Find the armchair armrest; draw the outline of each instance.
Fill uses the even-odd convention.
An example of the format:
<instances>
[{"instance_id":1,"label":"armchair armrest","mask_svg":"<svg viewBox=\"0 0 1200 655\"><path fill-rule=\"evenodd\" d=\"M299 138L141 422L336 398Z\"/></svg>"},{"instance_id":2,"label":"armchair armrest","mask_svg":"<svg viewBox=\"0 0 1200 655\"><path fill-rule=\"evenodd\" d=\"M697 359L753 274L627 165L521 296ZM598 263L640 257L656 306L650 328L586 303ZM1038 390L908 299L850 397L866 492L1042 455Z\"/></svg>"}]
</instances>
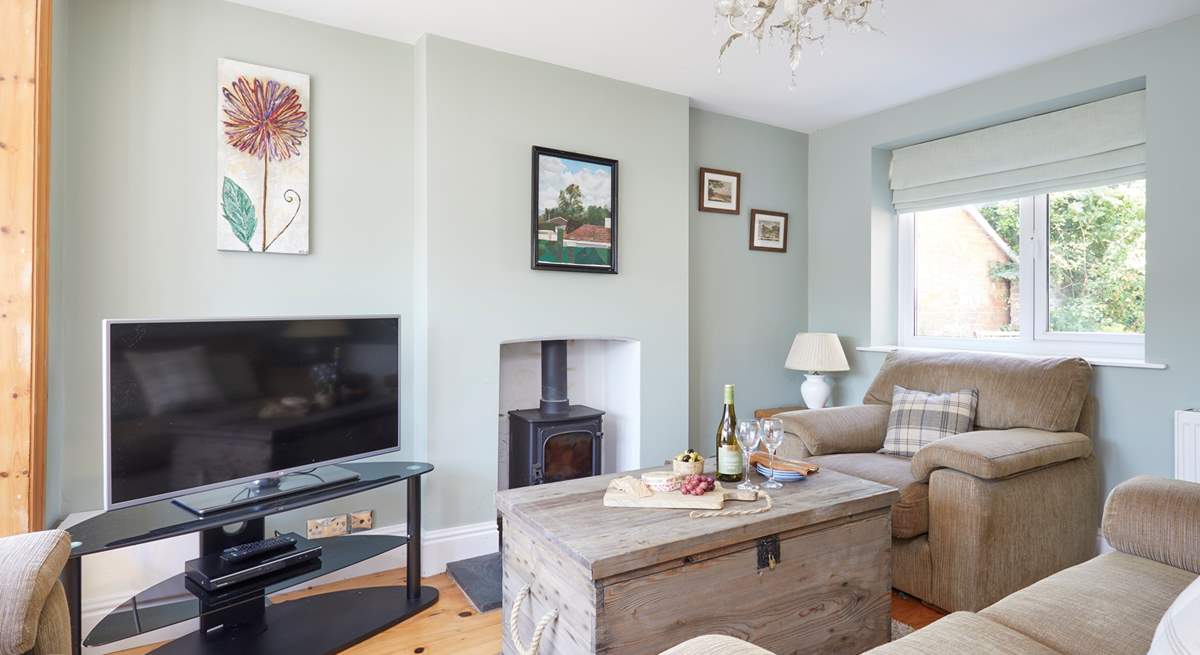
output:
<instances>
[{"instance_id":1,"label":"armchair armrest","mask_svg":"<svg viewBox=\"0 0 1200 655\"><path fill-rule=\"evenodd\" d=\"M1120 484L1112 490L1105 505L1101 530L1111 546L1118 551L1152 560L1200 574L1200 550L1196 546L1200 541L1200 484L1148 476L1139 476Z\"/></svg>"},{"instance_id":2,"label":"armchair armrest","mask_svg":"<svg viewBox=\"0 0 1200 655\"><path fill-rule=\"evenodd\" d=\"M55 586L70 554L70 541L67 533L59 529L0 538L0 615L4 620L0 621L0 655L17 655L33 650L38 634L38 623L44 605Z\"/></svg>"},{"instance_id":3,"label":"armchair armrest","mask_svg":"<svg viewBox=\"0 0 1200 655\"><path fill-rule=\"evenodd\" d=\"M784 431L797 435L812 455L823 455L840 453L875 452L881 448L886 431L890 409L890 405L860 405L856 406L825 408L783 413L776 416L783 421Z\"/></svg>"},{"instance_id":4,"label":"armchair armrest","mask_svg":"<svg viewBox=\"0 0 1200 655\"><path fill-rule=\"evenodd\" d=\"M964 433L940 439L920 449L912 459L912 475L919 481L927 480L934 469L949 468L983 479L999 479L1052 464L1089 456L1093 450L1091 440L1083 434L1071 432L1051 432L1027 428L1016 428L1005 430L984 430Z\"/></svg>"}]
</instances>

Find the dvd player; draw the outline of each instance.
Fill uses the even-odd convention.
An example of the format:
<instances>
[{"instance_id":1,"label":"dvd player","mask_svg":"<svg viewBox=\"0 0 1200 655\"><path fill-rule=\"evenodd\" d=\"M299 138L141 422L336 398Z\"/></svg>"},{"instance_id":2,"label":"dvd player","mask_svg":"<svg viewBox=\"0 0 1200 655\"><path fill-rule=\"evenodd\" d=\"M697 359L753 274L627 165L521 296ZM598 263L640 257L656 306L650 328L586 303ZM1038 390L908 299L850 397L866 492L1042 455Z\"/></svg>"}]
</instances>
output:
<instances>
[{"instance_id":1,"label":"dvd player","mask_svg":"<svg viewBox=\"0 0 1200 655\"><path fill-rule=\"evenodd\" d=\"M188 578L207 591L216 591L288 568L318 558L322 551L322 547L301 539L295 548L280 552L273 552L249 560L231 563L221 558L219 553L187 561L185 565L185 573Z\"/></svg>"}]
</instances>

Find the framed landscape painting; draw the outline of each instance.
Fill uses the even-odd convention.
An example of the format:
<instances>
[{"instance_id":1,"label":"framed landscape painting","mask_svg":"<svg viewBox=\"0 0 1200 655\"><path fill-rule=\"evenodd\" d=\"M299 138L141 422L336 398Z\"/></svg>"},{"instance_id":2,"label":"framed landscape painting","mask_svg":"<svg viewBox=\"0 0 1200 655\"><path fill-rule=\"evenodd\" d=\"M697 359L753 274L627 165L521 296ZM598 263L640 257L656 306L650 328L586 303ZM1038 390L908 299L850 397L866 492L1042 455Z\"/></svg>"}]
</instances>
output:
<instances>
[{"instance_id":1,"label":"framed landscape painting","mask_svg":"<svg viewBox=\"0 0 1200 655\"><path fill-rule=\"evenodd\" d=\"M740 173L706 168L699 168L699 196L698 210L706 212L740 214L741 177Z\"/></svg>"},{"instance_id":2,"label":"framed landscape painting","mask_svg":"<svg viewBox=\"0 0 1200 655\"><path fill-rule=\"evenodd\" d=\"M787 248L787 229L788 217L787 213L756 209L751 209L749 249L754 250L784 253Z\"/></svg>"},{"instance_id":3,"label":"framed landscape painting","mask_svg":"<svg viewBox=\"0 0 1200 655\"><path fill-rule=\"evenodd\" d=\"M534 146L532 150L532 222L531 267L536 270L555 270L617 274L618 178L618 164L616 160Z\"/></svg>"}]
</instances>

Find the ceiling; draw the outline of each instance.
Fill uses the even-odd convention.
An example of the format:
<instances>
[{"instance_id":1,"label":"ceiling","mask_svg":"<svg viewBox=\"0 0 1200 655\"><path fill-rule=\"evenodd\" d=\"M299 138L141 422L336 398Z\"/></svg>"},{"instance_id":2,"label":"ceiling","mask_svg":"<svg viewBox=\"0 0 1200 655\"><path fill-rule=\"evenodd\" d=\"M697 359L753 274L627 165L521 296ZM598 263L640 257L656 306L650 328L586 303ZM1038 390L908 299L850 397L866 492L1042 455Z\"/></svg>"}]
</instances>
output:
<instances>
[{"instance_id":1,"label":"ceiling","mask_svg":"<svg viewBox=\"0 0 1200 655\"><path fill-rule=\"evenodd\" d=\"M823 56L809 52L798 69L796 89L789 91L786 55L778 45L765 45L757 55L753 43L738 42L728 52L718 76L716 55L725 33L715 33L711 1L707 0L233 0L237 3L395 40L414 42L422 33L434 34L688 96L696 107L807 132L1199 13L1200 0L887 0L886 16L873 9L873 23L886 34L849 33L835 25Z\"/></svg>"}]
</instances>

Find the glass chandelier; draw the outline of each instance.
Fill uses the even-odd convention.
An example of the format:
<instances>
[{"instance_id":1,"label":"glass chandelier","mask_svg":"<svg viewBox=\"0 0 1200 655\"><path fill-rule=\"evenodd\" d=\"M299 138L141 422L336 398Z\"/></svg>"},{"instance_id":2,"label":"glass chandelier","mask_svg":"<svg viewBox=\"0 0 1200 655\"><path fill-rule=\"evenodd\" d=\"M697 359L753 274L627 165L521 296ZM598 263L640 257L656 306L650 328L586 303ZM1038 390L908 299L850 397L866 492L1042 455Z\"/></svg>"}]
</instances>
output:
<instances>
[{"instance_id":1,"label":"glass chandelier","mask_svg":"<svg viewBox=\"0 0 1200 655\"><path fill-rule=\"evenodd\" d=\"M721 71L720 61L727 49L738 39L745 36L754 37L760 50L764 39L781 40L788 49L788 60L791 70L791 87L795 88L795 73L800 63L805 42L818 45L823 53L825 39L833 22L842 23L850 33L879 31L866 20L872 5L878 5L883 12L883 0L715 0L714 30L722 17L727 21L730 34L720 48L717 71ZM778 22L768 23L773 15L777 15Z\"/></svg>"}]
</instances>

